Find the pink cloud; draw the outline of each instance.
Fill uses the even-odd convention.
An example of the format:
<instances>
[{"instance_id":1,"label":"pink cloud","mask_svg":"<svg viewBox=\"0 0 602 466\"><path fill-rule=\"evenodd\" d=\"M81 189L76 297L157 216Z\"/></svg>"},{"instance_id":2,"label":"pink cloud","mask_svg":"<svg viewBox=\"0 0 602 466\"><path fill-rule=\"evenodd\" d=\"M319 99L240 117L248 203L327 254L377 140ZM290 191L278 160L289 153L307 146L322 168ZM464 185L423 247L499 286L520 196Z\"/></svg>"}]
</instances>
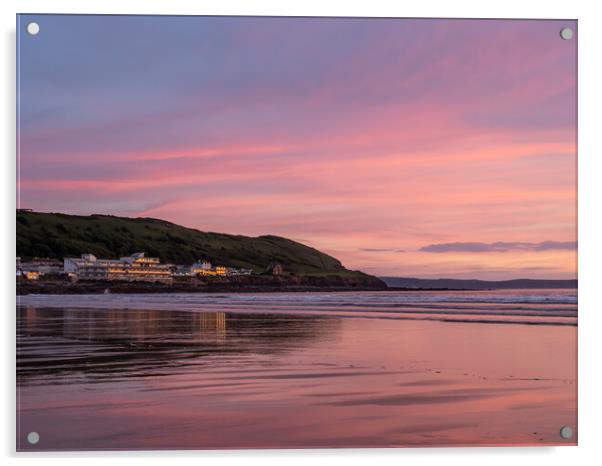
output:
<instances>
[{"instance_id":1,"label":"pink cloud","mask_svg":"<svg viewBox=\"0 0 602 466\"><path fill-rule=\"evenodd\" d=\"M281 82L254 69L253 78L213 97L198 86L185 96L185 102L141 114L116 108L114 120L70 121L47 127L24 126L21 136L21 178L18 183L23 206L86 213L91 211L157 217L201 229L246 234L275 234L306 239L309 244L333 253L352 268L408 274L451 273L455 270L480 270L488 259L499 271L551 270L553 275L574 274L573 251L550 251L533 256L522 251L509 251L502 264L499 258L470 258L449 252L444 261L417 249L433 243L574 241L576 216L576 130L571 105L575 91L574 45L558 40L555 23L524 22L508 28L501 23L438 22L429 35L410 47L392 42L399 39L399 30L385 29L382 48L367 40L347 49L330 62L319 48L311 49L316 68L306 79L295 79L292 67L274 70L290 80ZM262 30L244 36L254 43L268 45L271 35ZM410 251L403 254L376 253L394 249Z\"/></svg>"}]
</instances>

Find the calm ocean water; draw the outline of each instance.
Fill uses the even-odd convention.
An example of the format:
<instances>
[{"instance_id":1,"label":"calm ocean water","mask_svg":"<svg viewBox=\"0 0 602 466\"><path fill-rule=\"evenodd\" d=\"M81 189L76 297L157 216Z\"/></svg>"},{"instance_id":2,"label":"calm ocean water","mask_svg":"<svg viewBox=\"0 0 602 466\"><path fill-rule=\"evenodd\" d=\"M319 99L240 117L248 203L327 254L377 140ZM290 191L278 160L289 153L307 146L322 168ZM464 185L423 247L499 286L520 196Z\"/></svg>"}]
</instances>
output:
<instances>
[{"instance_id":1,"label":"calm ocean water","mask_svg":"<svg viewBox=\"0 0 602 466\"><path fill-rule=\"evenodd\" d=\"M17 309L17 342L18 448L22 450L193 448L360 447L451 445L529 445L574 444L577 439L563 440L557 435L561 426L570 424L576 432L577 290L506 290L466 292L400 292L124 295L63 296L35 295L19 297ZM24 441L28 431L39 432L41 441L33 447Z\"/></svg>"}]
</instances>

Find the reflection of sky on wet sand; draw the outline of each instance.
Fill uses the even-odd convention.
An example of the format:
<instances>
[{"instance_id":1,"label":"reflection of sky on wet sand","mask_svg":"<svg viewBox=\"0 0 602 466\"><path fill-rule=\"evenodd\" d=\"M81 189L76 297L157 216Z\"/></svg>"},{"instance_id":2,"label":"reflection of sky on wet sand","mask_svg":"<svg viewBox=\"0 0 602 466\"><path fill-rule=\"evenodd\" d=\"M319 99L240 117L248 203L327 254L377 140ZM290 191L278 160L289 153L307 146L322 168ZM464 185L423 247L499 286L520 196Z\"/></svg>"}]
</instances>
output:
<instances>
[{"instance_id":1,"label":"reflection of sky on wet sand","mask_svg":"<svg viewBox=\"0 0 602 466\"><path fill-rule=\"evenodd\" d=\"M576 425L576 328L571 326L491 325L481 324L307 316L149 311L64 310L27 307L18 310L18 367L20 439L33 429L40 433L39 449L209 448L230 447L337 447L484 444L568 444L557 435L561 425Z\"/></svg>"}]
</instances>

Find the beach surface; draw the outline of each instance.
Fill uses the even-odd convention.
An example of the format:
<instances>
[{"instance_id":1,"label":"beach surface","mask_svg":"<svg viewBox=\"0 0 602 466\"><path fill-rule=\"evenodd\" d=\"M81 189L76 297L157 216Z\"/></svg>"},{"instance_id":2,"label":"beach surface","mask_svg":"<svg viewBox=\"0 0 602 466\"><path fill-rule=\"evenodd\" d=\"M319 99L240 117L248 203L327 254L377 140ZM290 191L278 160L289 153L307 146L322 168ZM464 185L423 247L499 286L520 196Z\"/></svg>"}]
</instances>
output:
<instances>
[{"instance_id":1,"label":"beach surface","mask_svg":"<svg viewBox=\"0 0 602 466\"><path fill-rule=\"evenodd\" d=\"M574 445L577 440L577 290L506 290L502 291L135 295L34 295L17 297L17 449L22 450L190 449L507 445ZM40 433L40 443L30 446L25 440L31 430ZM561 439L559 430L566 425L573 427L574 437Z\"/></svg>"}]
</instances>

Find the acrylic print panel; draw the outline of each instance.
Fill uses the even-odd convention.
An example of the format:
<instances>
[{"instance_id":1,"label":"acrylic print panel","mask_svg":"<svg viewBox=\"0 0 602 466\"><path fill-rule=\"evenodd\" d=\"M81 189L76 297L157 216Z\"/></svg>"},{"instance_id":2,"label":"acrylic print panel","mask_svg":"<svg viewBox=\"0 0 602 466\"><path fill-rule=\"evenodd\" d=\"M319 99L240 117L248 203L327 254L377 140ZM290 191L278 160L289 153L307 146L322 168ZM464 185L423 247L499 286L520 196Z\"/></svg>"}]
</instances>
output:
<instances>
[{"instance_id":1,"label":"acrylic print panel","mask_svg":"<svg viewBox=\"0 0 602 466\"><path fill-rule=\"evenodd\" d=\"M577 22L572 20L509 20L23 15L18 16L17 401L17 449L52 450L574 445L577 441L576 97Z\"/></svg>"}]
</instances>

